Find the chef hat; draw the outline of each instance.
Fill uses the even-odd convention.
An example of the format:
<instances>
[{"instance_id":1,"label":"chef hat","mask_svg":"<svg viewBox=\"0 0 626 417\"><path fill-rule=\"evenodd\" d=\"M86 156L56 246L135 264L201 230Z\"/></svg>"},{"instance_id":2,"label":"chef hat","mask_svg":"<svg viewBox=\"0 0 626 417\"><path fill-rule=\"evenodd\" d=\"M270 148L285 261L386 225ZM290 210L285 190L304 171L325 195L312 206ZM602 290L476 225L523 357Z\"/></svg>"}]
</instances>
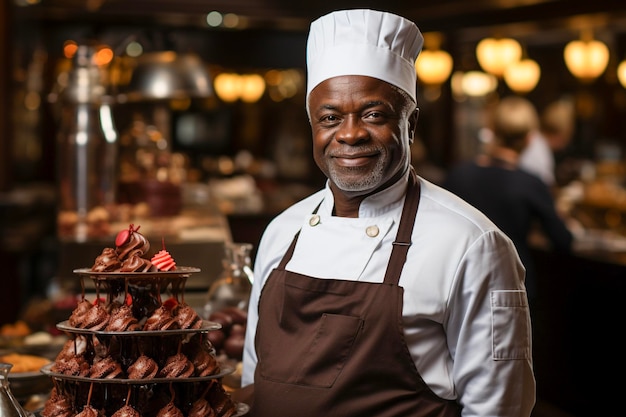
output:
<instances>
[{"instance_id":1,"label":"chef hat","mask_svg":"<svg viewBox=\"0 0 626 417\"><path fill-rule=\"evenodd\" d=\"M325 80L336 76L347 75L362 75L377 78L403 89L416 101L416 82L415 61L423 45L423 37L415 24L407 19L390 13L363 9L356 9L332 12L312 22L307 43L307 98L314 87Z\"/></svg>"}]
</instances>

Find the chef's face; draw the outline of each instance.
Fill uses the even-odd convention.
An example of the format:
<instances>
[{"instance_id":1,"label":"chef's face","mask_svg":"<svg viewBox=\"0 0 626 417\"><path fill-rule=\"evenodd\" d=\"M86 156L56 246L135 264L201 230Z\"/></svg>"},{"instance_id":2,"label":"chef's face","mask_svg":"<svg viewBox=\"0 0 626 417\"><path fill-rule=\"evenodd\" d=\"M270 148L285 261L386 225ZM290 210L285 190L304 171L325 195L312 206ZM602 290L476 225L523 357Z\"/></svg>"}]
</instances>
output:
<instances>
[{"instance_id":1,"label":"chef's face","mask_svg":"<svg viewBox=\"0 0 626 417\"><path fill-rule=\"evenodd\" d=\"M332 187L352 196L368 194L389 186L405 173L410 163L410 147L417 119L415 103L390 84L371 77L361 76L339 76L324 81L314 88L309 95L309 113L312 130L314 159L321 170L329 179Z\"/></svg>"}]
</instances>

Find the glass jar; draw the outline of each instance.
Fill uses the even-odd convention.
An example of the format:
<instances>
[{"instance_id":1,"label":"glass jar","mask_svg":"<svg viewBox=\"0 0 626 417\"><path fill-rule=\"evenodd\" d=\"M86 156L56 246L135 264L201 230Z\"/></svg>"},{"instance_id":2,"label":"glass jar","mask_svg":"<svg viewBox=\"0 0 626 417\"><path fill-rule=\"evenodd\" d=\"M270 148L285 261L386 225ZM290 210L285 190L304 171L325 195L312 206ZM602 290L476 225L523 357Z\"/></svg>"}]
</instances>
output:
<instances>
[{"instance_id":1,"label":"glass jar","mask_svg":"<svg viewBox=\"0 0 626 417\"><path fill-rule=\"evenodd\" d=\"M223 271L220 277L210 286L204 308L204 314L207 319L212 313L223 310L229 307L237 308L245 311L247 310L253 277L251 258L252 244L248 243L239 243L227 242L225 245L225 251L223 261Z\"/></svg>"}]
</instances>

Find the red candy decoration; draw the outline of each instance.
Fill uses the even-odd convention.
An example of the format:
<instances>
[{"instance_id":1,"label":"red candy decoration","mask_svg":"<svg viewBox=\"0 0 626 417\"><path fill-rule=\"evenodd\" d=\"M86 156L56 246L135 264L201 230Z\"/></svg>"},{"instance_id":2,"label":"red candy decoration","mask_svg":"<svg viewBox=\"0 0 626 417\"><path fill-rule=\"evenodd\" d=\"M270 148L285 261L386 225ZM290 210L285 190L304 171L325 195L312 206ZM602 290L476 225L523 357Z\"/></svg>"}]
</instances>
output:
<instances>
[{"instance_id":1,"label":"red candy decoration","mask_svg":"<svg viewBox=\"0 0 626 417\"><path fill-rule=\"evenodd\" d=\"M152 264L160 271L165 271L176 270L176 263L169 253L165 248L164 238L162 238L162 250L152 256L151 260Z\"/></svg>"},{"instance_id":2,"label":"red candy decoration","mask_svg":"<svg viewBox=\"0 0 626 417\"><path fill-rule=\"evenodd\" d=\"M116 237L115 242L116 246L119 247L123 245L128 242L133 233L138 231L140 227L139 225L135 228L134 224L130 224L128 229L123 230L118 233Z\"/></svg>"}]
</instances>

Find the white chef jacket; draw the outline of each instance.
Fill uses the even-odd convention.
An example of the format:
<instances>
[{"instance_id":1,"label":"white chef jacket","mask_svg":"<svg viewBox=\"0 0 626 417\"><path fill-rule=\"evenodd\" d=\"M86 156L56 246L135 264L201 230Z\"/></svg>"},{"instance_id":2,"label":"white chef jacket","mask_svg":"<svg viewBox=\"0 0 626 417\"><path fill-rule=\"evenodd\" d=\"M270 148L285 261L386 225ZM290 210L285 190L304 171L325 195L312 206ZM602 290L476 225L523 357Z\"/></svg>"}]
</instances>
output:
<instances>
[{"instance_id":1,"label":"white chef jacket","mask_svg":"<svg viewBox=\"0 0 626 417\"><path fill-rule=\"evenodd\" d=\"M555 162L554 155L545 137L541 132L537 131L532 136L529 143L520 154L519 163L520 168L537 176L541 179L550 187L555 184Z\"/></svg>"},{"instance_id":2,"label":"white chef jacket","mask_svg":"<svg viewBox=\"0 0 626 417\"><path fill-rule=\"evenodd\" d=\"M421 184L421 196L410 247L399 283L404 288L403 321L406 341L419 373L433 392L444 399L456 399L463 407L462 416L482 416L514 417L529 416L535 401L535 382L532 367L530 318L524 283L524 270L511 240L480 212L451 193L419 177ZM256 256L244 351L242 385L252 384L257 360L254 343L258 314L258 303L261 290L272 269L277 266L297 232L301 231L293 256L286 266L287 270L315 277L375 282L383 281L402 211L407 181L407 176L393 186L364 200L359 208L359 218L332 217L333 196L328 186L284 211L269 224L260 242ZM309 221L315 208L321 201L319 224Z\"/></svg>"}]
</instances>

